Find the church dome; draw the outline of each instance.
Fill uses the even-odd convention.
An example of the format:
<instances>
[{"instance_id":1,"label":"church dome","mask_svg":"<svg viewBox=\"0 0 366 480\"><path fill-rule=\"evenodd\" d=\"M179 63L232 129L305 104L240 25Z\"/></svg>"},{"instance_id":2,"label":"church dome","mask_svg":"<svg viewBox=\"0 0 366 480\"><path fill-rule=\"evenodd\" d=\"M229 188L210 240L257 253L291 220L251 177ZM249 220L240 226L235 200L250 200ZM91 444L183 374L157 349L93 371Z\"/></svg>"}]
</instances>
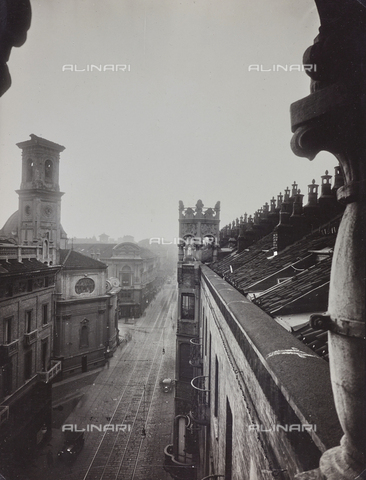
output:
<instances>
[{"instance_id":1,"label":"church dome","mask_svg":"<svg viewBox=\"0 0 366 480\"><path fill-rule=\"evenodd\" d=\"M12 238L16 238L18 235L18 224L19 212L18 210L12 214L6 222L3 227L0 231L0 238L7 238L11 237Z\"/></svg>"}]
</instances>

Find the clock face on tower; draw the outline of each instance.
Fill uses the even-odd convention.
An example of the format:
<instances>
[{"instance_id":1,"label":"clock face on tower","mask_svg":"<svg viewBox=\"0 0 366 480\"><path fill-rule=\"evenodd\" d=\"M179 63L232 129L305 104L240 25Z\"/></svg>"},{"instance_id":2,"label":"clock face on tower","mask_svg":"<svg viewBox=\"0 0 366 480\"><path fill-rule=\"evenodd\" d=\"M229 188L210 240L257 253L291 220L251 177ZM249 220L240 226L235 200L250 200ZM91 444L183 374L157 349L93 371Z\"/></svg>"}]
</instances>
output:
<instances>
[{"instance_id":1,"label":"clock face on tower","mask_svg":"<svg viewBox=\"0 0 366 480\"><path fill-rule=\"evenodd\" d=\"M47 205L43 208L43 212L46 217L51 217L53 213L53 209L52 206L48 205Z\"/></svg>"}]
</instances>

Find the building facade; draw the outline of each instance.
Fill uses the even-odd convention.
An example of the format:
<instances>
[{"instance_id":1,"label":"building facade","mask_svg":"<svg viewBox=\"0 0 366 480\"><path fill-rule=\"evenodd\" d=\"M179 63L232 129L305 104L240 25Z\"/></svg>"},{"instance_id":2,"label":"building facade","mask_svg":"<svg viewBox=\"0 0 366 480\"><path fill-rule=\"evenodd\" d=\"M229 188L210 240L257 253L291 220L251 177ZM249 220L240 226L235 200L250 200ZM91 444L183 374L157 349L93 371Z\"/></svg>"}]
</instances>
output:
<instances>
[{"instance_id":1,"label":"building facade","mask_svg":"<svg viewBox=\"0 0 366 480\"><path fill-rule=\"evenodd\" d=\"M292 194L287 188L275 220L268 220L269 210L256 218L257 228L243 216L235 232L236 223L226 232L215 230L215 237L226 237L231 245L224 256L212 244L211 255L203 255L205 243L185 237L187 219L184 208L180 205L181 243L179 247L178 280L179 301L178 308L176 387L175 395L176 409L173 425L173 443L165 448L165 468L172 478L199 480L205 478L235 480L293 479L299 473L316 468L323 452L339 443L341 431L334 404L329 372L327 339L323 331L309 326L309 316L327 309L331 258L342 215L336 208L336 197L330 186L330 176L326 173L320 198L312 196L313 188L309 188L309 200L314 208L311 216L302 205L302 198L296 188ZM197 224L201 213L199 202L192 213L188 211L191 224ZM322 208L322 199L328 190L330 194L327 219ZM196 225L190 232L201 235ZM312 229L320 217L319 228Z\"/></svg>"},{"instance_id":2,"label":"building facade","mask_svg":"<svg viewBox=\"0 0 366 480\"><path fill-rule=\"evenodd\" d=\"M52 401L51 382L61 372L61 363L52 358L54 331L53 319L54 311L54 296L55 278L59 267L49 267L33 258L12 258L11 250L7 249L7 259L0 259L0 403L0 462L4 475L11 474L13 466L32 455L39 444L51 436Z\"/></svg>"},{"instance_id":3,"label":"building facade","mask_svg":"<svg viewBox=\"0 0 366 480\"><path fill-rule=\"evenodd\" d=\"M61 371L61 362L56 360L53 355L56 276L59 272L58 251L66 238L60 223L60 200L62 195L58 187L59 154L64 147L32 135L30 141L17 144L22 150L22 177L21 188L17 191L19 198L19 209L10 217L0 232L0 347L1 357L0 394L1 411L0 432L0 450L2 473L12 475L14 465L31 457L39 444L50 438L52 426L52 381L58 377Z\"/></svg>"},{"instance_id":4,"label":"building facade","mask_svg":"<svg viewBox=\"0 0 366 480\"><path fill-rule=\"evenodd\" d=\"M97 259L104 263L108 266L108 276L118 281L121 289L118 293L118 318L128 320L128 319L139 318L155 296L162 284L162 273L160 270L160 260L159 256L150 250L132 241L125 241L118 244L110 244L100 243L91 245L85 244L79 244L75 246L78 251L94 259Z\"/></svg>"},{"instance_id":5,"label":"building facade","mask_svg":"<svg viewBox=\"0 0 366 480\"><path fill-rule=\"evenodd\" d=\"M60 155L64 147L32 134L31 139L17 145L22 151L22 175L20 188L17 192L19 199L19 208L8 220L0 231L0 457L1 473L11 476L16 474L11 470L22 460L29 459L37 447L51 436L52 402L51 382L60 378L64 365L65 373L81 371L104 364L106 354L112 354L117 342L116 314L118 285L107 282L107 265L67 249L67 236L60 223L62 193L59 186L59 169ZM76 328L63 329L62 321L66 318Z\"/></svg>"},{"instance_id":6,"label":"building facade","mask_svg":"<svg viewBox=\"0 0 366 480\"><path fill-rule=\"evenodd\" d=\"M54 352L55 357L62 360L64 377L72 374L79 373L104 365L107 357L113 354L117 346L118 338L117 309L117 295L120 289L118 284L111 285L107 283L107 266L103 263L68 249L60 249L60 258L61 270L57 278L57 287Z\"/></svg>"}]
</instances>

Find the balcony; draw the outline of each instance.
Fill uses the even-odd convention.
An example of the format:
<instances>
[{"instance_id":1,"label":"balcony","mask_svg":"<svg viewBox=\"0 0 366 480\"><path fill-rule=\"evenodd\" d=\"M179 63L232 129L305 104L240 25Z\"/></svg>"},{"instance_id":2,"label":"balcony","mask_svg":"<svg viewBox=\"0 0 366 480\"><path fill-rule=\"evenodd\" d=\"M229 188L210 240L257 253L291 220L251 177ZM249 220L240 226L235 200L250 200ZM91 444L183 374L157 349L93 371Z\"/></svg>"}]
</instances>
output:
<instances>
[{"instance_id":1,"label":"balcony","mask_svg":"<svg viewBox=\"0 0 366 480\"><path fill-rule=\"evenodd\" d=\"M52 360L51 363L52 367L48 370L44 372L38 372L38 374L39 380L45 383L49 383L60 371L61 373L62 366L61 361Z\"/></svg>"},{"instance_id":2,"label":"balcony","mask_svg":"<svg viewBox=\"0 0 366 480\"><path fill-rule=\"evenodd\" d=\"M190 357L189 362L193 367L202 368L203 361L202 360L200 339L196 337L190 339Z\"/></svg>"},{"instance_id":3,"label":"balcony","mask_svg":"<svg viewBox=\"0 0 366 480\"><path fill-rule=\"evenodd\" d=\"M171 444L165 447L164 450L165 459L164 464L164 469L173 479L178 480L196 480L196 468L195 464L191 463L188 464L177 461L174 456L173 449L173 445Z\"/></svg>"},{"instance_id":4,"label":"balcony","mask_svg":"<svg viewBox=\"0 0 366 480\"><path fill-rule=\"evenodd\" d=\"M24 343L27 347L37 341L38 331L36 330L33 331L28 333L25 333L24 336Z\"/></svg>"},{"instance_id":5,"label":"balcony","mask_svg":"<svg viewBox=\"0 0 366 480\"><path fill-rule=\"evenodd\" d=\"M7 406L0 406L0 425L1 425L8 420L9 416L9 407Z\"/></svg>"},{"instance_id":6,"label":"balcony","mask_svg":"<svg viewBox=\"0 0 366 480\"><path fill-rule=\"evenodd\" d=\"M3 358L7 358L13 355L18 352L18 350L19 340L17 339L10 343L6 344L0 345L0 354Z\"/></svg>"},{"instance_id":7,"label":"balcony","mask_svg":"<svg viewBox=\"0 0 366 480\"><path fill-rule=\"evenodd\" d=\"M208 377L206 376L199 376L192 379L191 384L193 388L192 397L192 409L190 413L192 420L196 423L200 425L208 425L210 420L209 395L211 391L207 389Z\"/></svg>"}]
</instances>

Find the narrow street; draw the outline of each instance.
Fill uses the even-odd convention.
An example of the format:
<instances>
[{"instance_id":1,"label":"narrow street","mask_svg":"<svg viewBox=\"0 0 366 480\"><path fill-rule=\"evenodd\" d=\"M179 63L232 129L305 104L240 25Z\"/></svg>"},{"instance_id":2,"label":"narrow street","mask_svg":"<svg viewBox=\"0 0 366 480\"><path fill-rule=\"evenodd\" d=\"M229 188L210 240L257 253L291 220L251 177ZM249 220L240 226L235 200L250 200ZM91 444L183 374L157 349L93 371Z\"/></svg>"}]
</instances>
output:
<instances>
[{"instance_id":1,"label":"narrow street","mask_svg":"<svg viewBox=\"0 0 366 480\"><path fill-rule=\"evenodd\" d=\"M62 447L63 437L60 424L53 431L53 438L40 460L33 478L59 480L115 480L119 479L138 480L164 480L170 478L162 467L164 460L163 448L171 442L172 421L174 413L174 389L168 393L162 392L161 381L166 378L175 378L176 289L174 285L166 284L147 309L144 316L135 320L134 324L120 323L120 336L129 340L120 346L101 372L97 375L90 373L90 385L82 386L83 378L75 382L71 379L61 386L55 387L55 391L63 390L69 403L79 401L68 416L63 418L63 425L75 425L77 429L86 429L84 447L73 464L67 466L57 458L57 451ZM53 455L53 466L47 459L47 449L51 448ZM57 409L53 410L57 419ZM68 413L67 407L61 406Z\"/></svg>"}]
</instances>

